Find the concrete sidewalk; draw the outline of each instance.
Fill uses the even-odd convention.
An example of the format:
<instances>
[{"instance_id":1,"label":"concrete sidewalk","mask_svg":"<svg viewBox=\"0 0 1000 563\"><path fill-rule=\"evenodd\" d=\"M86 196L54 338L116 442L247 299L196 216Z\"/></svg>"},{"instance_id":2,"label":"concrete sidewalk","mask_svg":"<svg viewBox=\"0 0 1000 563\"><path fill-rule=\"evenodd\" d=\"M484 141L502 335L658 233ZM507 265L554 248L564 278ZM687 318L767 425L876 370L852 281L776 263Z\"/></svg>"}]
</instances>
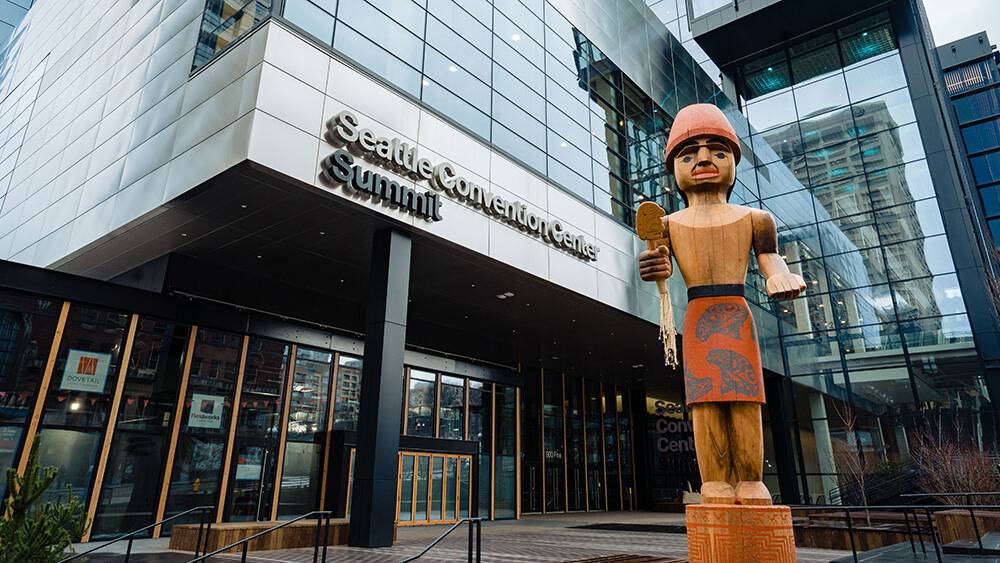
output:
<instances>
[{"instance_id":1,"label":"concrete sidewalk","mask_svg":"<svg viewBox=\"0 0 1000 563\"><path fill-rule=\"evenodd\" d=\"M665 533L661 531L641 531L589 529L580 526L622 524L625 528L675 530L684 525L684 515L647 512L610 512L546 515L527 515L518 520L505 520L482 523L482 561L490 563L557 563L623 554L645 556L687 558L686 536L682 533ZM447 530L447 525L399 527L397 542L392 547L367 549L344 546L328 547L327 561L350 563L396 563L419 552ZM182 563L191 559L191 554L167 550L168 539L135 540L131 561L138 563ZM464 526L452 534L419 560L423 563L467 563L468 530ZM264 563L306 563L312 561L313 548L250 552L248 561ZM851 553L840 551L799 548L797 554L799 563L826 563ZM93 562L123 561L123 555L99 555L102 551L87 557ZM240 555L215 556L212 561L239 561ZM77 553L86 550L95 544L77 544ZM124 541L114 547L116 553L124 554Z\"/></svg>"}]
</instances>

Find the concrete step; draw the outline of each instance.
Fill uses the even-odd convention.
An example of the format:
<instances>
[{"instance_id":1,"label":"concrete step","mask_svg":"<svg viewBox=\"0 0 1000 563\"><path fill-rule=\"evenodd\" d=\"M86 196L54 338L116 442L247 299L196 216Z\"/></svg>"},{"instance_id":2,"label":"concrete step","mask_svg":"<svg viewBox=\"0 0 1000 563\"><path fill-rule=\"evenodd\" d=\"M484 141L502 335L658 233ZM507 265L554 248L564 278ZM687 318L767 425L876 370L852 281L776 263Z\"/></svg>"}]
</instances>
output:
<instances>
[{"instance_id":1,"label":"concrete step","mask_svg":"<svg viewBox=\"0 0 1000 563\"><path fill-rule=\"evenodd\" d=\"M943 553L950 554L978 555L991 556L1000 556L1000 533L996 532L988 532L981 538L982 544L982 549L980 549L979 542L974 539L961 539L942 546Z\"/></svg>"}]
</instances>

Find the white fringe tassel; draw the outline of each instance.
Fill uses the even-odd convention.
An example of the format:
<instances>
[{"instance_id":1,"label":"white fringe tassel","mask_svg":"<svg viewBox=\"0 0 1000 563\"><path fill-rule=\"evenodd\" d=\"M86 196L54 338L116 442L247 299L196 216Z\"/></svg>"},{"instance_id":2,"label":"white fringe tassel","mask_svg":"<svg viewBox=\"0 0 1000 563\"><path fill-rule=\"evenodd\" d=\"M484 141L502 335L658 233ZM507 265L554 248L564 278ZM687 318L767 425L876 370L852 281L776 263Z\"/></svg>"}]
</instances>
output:
<instances>
[{"instance_id":1,"label":"white fringe tassel","mask_svg":"<svg viewBox=\"0 0 1000 563\"><path fill-rule=\"evenodd\" d=\"M678 362L676 335L677 334L669 291L665 280L659 280L657 286L659 291L660 305L660 330L659 337L664 346L665 361L665 365L677 368Z\"/></svg>"}]
</instances>

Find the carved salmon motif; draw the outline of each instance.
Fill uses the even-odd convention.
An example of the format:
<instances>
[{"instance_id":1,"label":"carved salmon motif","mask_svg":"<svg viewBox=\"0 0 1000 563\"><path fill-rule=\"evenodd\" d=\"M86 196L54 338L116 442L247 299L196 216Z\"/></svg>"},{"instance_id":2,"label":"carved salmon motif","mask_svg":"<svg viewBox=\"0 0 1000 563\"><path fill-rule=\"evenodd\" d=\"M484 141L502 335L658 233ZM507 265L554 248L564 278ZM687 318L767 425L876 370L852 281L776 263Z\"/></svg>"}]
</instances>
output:
<instances>
[{"instance_id":1,"label":"carved salmon motif","mask_svg":"<svg viewBox=\"0 0 1000 563\"><path fill-rule=\"evenodd\" d=\"M698 319L695 330L695 337L704 343L712 334L720 334L727 335L737 340L743 340L741 333L742 328L749 315L749 311L746 307L733 303L717 303L708 307Z\"/></svg>"},{"instance_id":2,"label":"carved salmon motif","mask_svg":"<svg viewBox=\"0 0 1000 563\"><path fill-rule=\"evenodd\" d=\"M689 369L685 368L685 381L686 399L689 403L697 400L709 393L713 388L712 377L695 378L693 374Z\"/></svg>"},{"instance_id":3,"label":"carved salmon motif","mask_svg":"<svg viewBox=\"0 0 1000 563\"><path fill-rule=\"evenodd\" d=\"M719 349L710 351L706 360L720 368L722 382L721 393L724 395L730 392L752 397L760 394L759 382L754 368L750 361L744 356L731 350Z\"/></svg>"}]
</instances>

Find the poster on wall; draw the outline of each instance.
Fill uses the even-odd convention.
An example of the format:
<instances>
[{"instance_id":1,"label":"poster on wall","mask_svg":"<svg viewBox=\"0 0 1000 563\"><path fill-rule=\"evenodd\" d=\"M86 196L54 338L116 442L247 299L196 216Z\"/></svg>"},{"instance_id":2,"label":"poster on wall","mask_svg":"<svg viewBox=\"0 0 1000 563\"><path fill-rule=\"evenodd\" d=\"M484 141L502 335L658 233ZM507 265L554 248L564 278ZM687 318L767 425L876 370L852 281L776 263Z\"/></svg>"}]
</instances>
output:
<instances>
[{"instance_id":1,"label":"poster on wall","mask_svg":"<svg viewBox=\"0 0 1000 563\"><path fill-rule=\"evenodd\" d=\"M69 349L61 383L60 390L80 391L98 393L103 393L109 371L112 356L108 354L91 352L73 349Z\"/></svg>"},{"instance_id":2,"label":"poster on wall","mask_svg":"<svg viewBox=\"0 0 1000 563\"><path fill-rule=\"evenodd\" d=\"M188 425L190 427L213 429L220 429L222 425L223 409L225 396L207 395L194 393L192 396Z\"/></svg>"}]
</instances>

